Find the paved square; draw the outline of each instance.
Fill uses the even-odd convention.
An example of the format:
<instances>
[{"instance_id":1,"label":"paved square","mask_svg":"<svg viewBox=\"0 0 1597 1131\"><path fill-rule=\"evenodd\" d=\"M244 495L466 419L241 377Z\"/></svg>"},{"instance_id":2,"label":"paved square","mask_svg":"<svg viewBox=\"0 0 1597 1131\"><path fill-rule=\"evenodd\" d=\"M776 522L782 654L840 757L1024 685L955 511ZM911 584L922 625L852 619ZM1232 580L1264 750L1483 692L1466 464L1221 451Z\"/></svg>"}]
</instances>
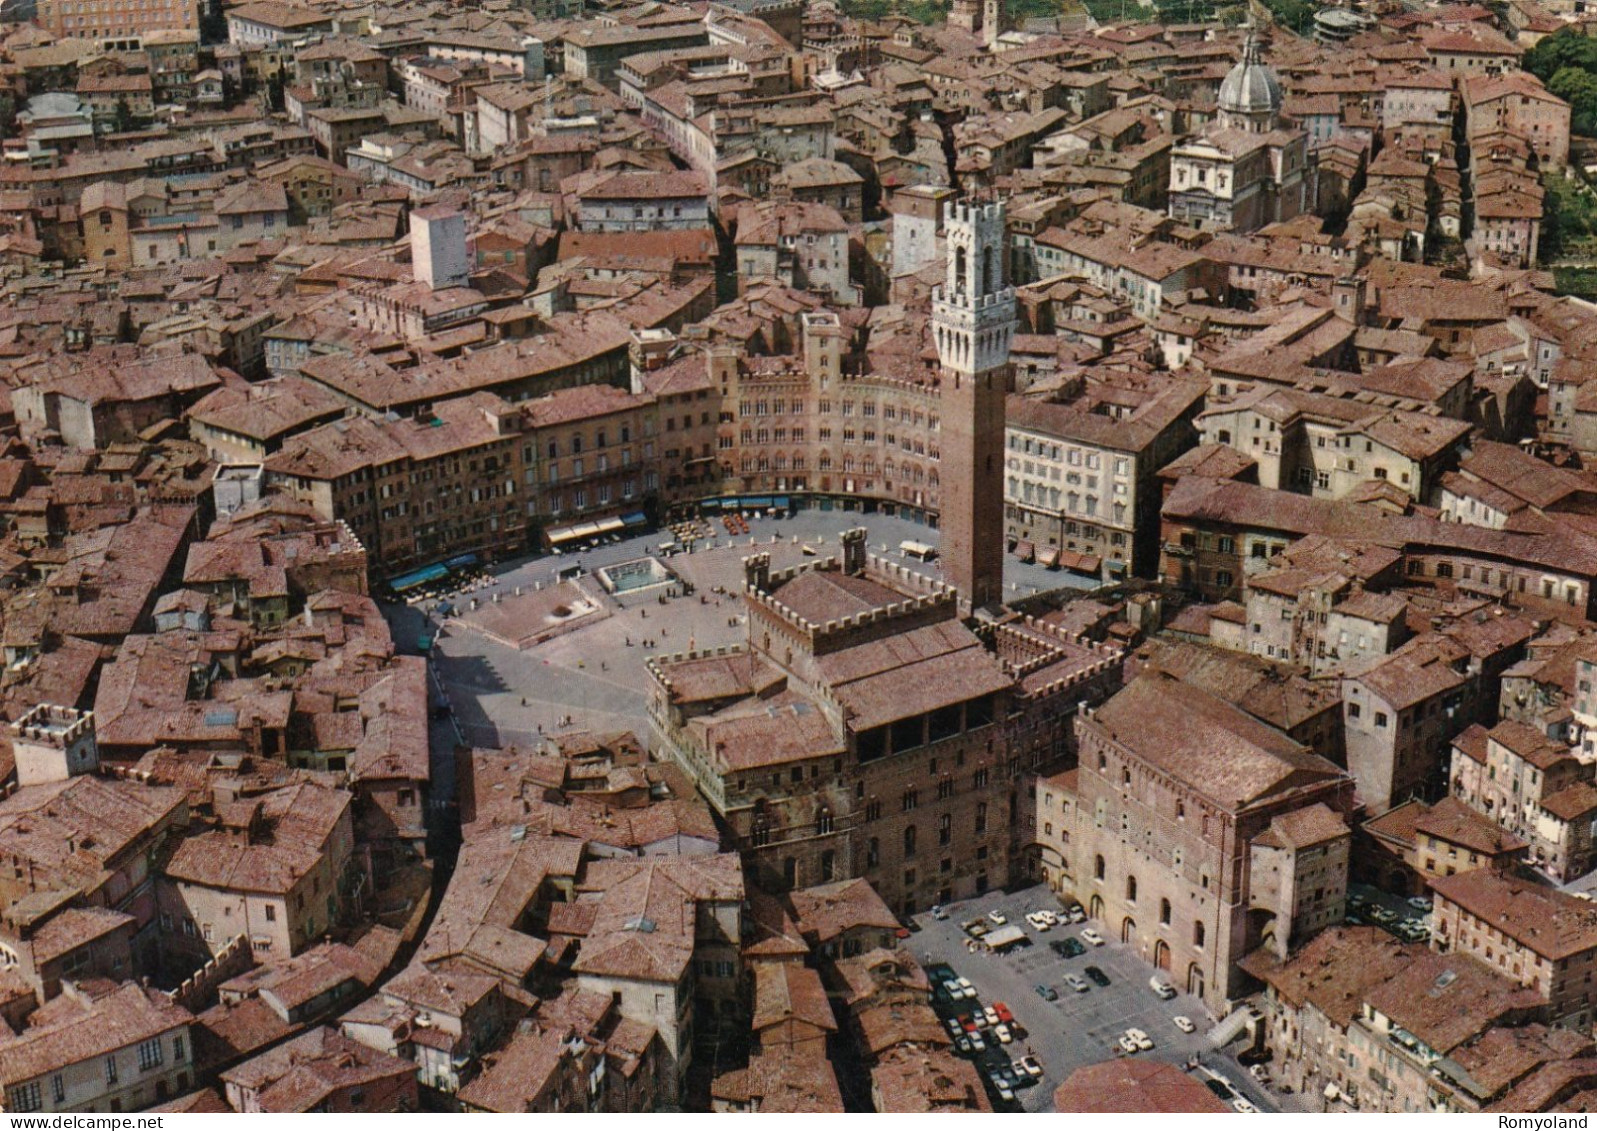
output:
<instances>
[{"instance_id":1,"label":"paved square","mask_svg":"<svg viewBox=\"0 0 1597 1131\"><path fill-rule=\"evenodd\" d=\"M405 644L423 635L434 637L433 662L466 741L481 746L532 744L543 733L565 729L632 730L648 740L646 660L651 656L744 643L746 635L741 606L742 559L755 551L771 553L773 568L780 569L839 553L838 534L857 525L868 529L870 552L928 576L941 577L939 564L904 557L898 549L904 540L936 544L937 531L896 516L807 509L791 516L749 518L749 535L729 539L718 524L712 543L662 559L694 592L683 596L680 584L611 594L592 571L659 553L670 532L650 532L580 552L503 563L492 572L492 582L472 592L393 611L396 636ZM1094 581L1010 559L1006 558L1006 585L1019 596L1047 589L1090 587ZM552 624L548 591L578 566L586 575L566 585L599 609L574 623ZM439 623L438 609L445 604L479 621L486 633ZM551 638L521 649L514 644L553 630ZM476 613L468 609L472 596L480 603Z\"/></svg>"}]
</instances>

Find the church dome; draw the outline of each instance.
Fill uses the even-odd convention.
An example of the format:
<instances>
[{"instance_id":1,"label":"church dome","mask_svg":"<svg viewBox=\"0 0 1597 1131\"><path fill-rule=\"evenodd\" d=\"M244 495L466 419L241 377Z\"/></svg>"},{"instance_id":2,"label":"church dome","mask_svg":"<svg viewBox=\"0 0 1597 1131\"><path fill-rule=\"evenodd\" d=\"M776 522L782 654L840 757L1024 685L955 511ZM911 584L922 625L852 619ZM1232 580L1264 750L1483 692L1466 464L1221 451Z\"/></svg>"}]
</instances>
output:
<instances>
[{"instance_id":1,"label":"church dome","mask_svg":"<svg viewBox=\"0 0 1597 1131\"><path fill-rule=\"evenodd\" d=\"M1272 70L1261 61L1256 41L1250 35L1241 61L1227 74L1220 87L1218 103L1222 111L1251 118L1274 115L1279 112L1282 102L1282 92L1278 79Z\"/></svg>"}]
</instances>

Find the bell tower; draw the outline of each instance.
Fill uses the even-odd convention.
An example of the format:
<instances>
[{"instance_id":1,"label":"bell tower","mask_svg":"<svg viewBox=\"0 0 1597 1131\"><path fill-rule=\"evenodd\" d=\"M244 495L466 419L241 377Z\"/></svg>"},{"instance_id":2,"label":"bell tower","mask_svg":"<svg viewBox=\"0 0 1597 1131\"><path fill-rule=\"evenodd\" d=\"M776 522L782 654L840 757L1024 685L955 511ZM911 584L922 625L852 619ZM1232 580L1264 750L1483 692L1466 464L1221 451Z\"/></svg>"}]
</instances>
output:
<instances>
[{"instance_id":1,"label":"bell tower","mask_svg":"<svg viewBox=\"0 0 1597 1131\"><path fill-rule=\"evenodd\" d=\"M1014 288L1008 284L1005 260L1006 235L1003 203L950 202L945 213L946 281L933 292L933 329L942 369L941 474L941 553L947 578L959 592L962 607L971 610L1001 604L1004 545L1003 492L1005 401L1010 382L1010 347L1016 324Z\"/></svg>"}]
</instances>

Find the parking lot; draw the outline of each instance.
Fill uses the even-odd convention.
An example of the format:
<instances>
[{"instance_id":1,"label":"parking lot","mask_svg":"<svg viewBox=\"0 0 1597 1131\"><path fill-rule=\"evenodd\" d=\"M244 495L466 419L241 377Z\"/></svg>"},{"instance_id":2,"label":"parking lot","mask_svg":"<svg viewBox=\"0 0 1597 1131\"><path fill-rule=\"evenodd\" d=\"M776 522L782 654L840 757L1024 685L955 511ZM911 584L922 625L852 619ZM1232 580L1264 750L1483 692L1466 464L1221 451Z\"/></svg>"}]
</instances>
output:
<instances>
[{"instance_id":1,"label":"parking lot","mask_svg":"<svg viewBox=\"0 0 1597 1131\"><path fill-rule=\"evenodd\" d=\"M1045 1069L1040 1085L1019 1091L1009 1110L1052 1111L1054 1089L1076 1069L1123 1055L1114 1043L1129 1028L1141 1028L1155 1043L1154 1049L1135 1054L1184 1066L1193 1059L1220 1075L1262 1111L1282 1111L1284 1099L1259 1087L1228 1051L1214 1049L1205 1035L1214 1022L1199 1001L1182 993L1168 1002L1157 997L1148 984L1156 972L1128 948L1112 940L1069 959L1059 958L1047 943L1079 936L1083 927L1094 926L1109 939L1101 924L1063 924L1041 933L1025 921L1026 912L1037 909L1059 910L1057 899L1043 886L1007 893L999 892L947 907L948 919L933 919L929 913L916 917L917 931L909 943L926 963L946 963L976 987L977 999L950 1004L940 997L935 1006L943 1017L1002 1000L1026 1034L997 1054L1017 1059L1031 1052ZM961 923L996 909L1025 931L1031 943L1002 954L970 953ZM1086 993L1074 992L1062 980L1067 971L1081 976L1087 966L1097 966L1111 983L1106 987L1093 984ZM1171 1018L1183 1014L1196 1024L1193 1034L1181 1033ZM1045 1001L1035 990L1040 983L1059 992L1057 1001ZM991 1050L983 1056L988 1063L995 1059Z\"/></svg>"},{"instance_id":2,"label":"parking lot","mask_svg":"<svg viewBox=\"0 0 1597 1131\"><path fill-rule=\"evenodd\" d=\"M1348 887L1347 922L1353 924L1366 924L1378 926L1409 942L1429 942L1431 924L1429 899L1419 906L1401 897L1364 884L1350 883Z\"/></svg>"}]
</instances>

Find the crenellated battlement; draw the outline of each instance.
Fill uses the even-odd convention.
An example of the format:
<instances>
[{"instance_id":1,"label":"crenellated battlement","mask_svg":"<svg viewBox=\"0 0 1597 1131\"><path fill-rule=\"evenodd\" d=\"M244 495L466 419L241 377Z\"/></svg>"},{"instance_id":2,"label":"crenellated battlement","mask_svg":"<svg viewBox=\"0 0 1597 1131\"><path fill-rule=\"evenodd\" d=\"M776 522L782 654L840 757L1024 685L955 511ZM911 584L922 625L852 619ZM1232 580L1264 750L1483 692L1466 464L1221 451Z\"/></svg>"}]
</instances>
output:
<instances>
[{"instance_id":1,"label":"crenellated battlement","mask_svg":"<svg viewBox=\"0 0 1597 1131\"><path fill-rule=\"evenodd\" d=\"M676 652L661 656L651 656L645 660L645 666L652 679L669 695L674 692L674 683L668 674L663 670L663 666L699 660L746 654L747 648L743 645L735 644L710 648Z\"/></svg>"},{"instance_id":2,"label":"crenellated battlement","mask_svg":"<svg viewBox=\"0 0 1597 1131\"><path fill-rule=\"evenodd\" d=\"M752 555L744 559L745 577L742 594L753 605L770 613L800 634L811 647L837 637L938 608L957 609L958 593L950 586L878 556L864 554L864 529L844 533L845 558L841 563L836 556L810 561L781 571L768 570L769 554ZM807 572L848 572L848 558L856 553L863 567L855 570L900 590L910 589L904 598L857 614L815 623L780 600L780 587Z\"/></svg>"},{"instance_id":3,"label":"crenellated battlement","mask_svg":"<svg viewBox=\"0 0 1597 1131\"><path fill-rule=\"evenodd\" d=\"M1079 655L1084 652L1093 659L1065 675L1027 692L1028 697L1035 699L1055 695L1118 669L1124 660L1124 650L1108 643L1091 640L1083 634L1067 631L1026 614L1021 620L988 626L983 630L998 653L1019 653L1024 659L1011 658L1002 660L1005 671L1018 681L1072 657L1069 650Z\"/></svg>"}]
</instances>

